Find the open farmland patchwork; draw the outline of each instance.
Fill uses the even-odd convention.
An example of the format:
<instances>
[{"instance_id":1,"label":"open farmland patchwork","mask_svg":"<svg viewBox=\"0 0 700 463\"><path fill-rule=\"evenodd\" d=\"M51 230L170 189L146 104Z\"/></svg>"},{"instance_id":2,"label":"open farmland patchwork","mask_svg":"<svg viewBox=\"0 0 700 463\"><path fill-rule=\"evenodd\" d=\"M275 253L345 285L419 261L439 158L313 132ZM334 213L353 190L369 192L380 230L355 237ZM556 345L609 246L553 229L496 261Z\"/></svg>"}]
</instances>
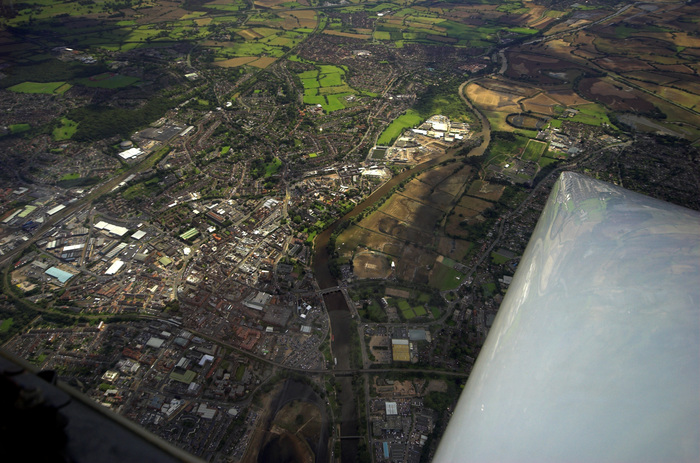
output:
<instances>
[{"instance_id":1,"label":"open farmland patchwork","mask_svg":"<svg viewBox=\"0 0 700 463\"><path fill-rule=\"evenodd\" d=\"M391 196L378 210L341 233L337 240L341 255L352 258L356 267L355 256L361 255L363 264L370 262L376 266L377 272L385 272L386 268L375 262L394 262L396 275L400 279L439 286L445 284L445 277L453 285L459 282L457 276L448 271L446 277L442 264L433 266L439 255L434 249L443 248L449 256L463 258L470 247L469 243L459 239L448 238L444 235L445 231L438 225L442 217L454 208L462 192L469 188L472 171L470 167L465 167L459 162L453 162L427 171L408 182L401 191ZM364 244L374 251L371 258L364 253L361 245L357 251L352 252L363 239L378 235L390 237L391 247L383 249ZM378 251L382 251L387 260L380 260ZM462 201L470 201L464 197ZM366 275L369 270L363 270Z\"/></svg>"},{"instance_id":2,"label":"open farmland patchwork","mask_svg":"<svg viewBox=\"0 0 700 463\"><path fill-rule=\"evenodd\" d=\"M289 0L17 0L0 5L0 179L0 256L6 276L0 300L0 341L40 369L56 371L87 394L204 461L346 461L433 460L442 428L486 337L557 175L566 169L698 210L697 160L700 143L700 43L697 1L671 0L649 2L493 0L434 2L397 2ZM386 406L395 401L403 428L432 436L428 441L393 432L397 425ZM578 219L591 224L600 218L600 207Z\"/></svg>"}]
</instances>

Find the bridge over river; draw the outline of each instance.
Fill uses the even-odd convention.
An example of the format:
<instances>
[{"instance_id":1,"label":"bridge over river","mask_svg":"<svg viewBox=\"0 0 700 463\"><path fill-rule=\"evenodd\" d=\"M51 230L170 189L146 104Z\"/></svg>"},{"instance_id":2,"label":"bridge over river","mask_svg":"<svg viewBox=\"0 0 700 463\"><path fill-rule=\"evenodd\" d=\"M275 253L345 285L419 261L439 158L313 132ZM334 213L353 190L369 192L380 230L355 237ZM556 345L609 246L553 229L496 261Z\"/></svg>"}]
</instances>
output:
<instances>
[{"instance_id":1,"label":"bridge over river","mask_svg":"<svg viewBox=\"0 0 700 463\"><path fill-rule=\"evenodd\" d=\"M336 221L328 228L316 236L314 243L313 269L315 277L320 289L318 293L322 295L329 315L333 339L331 346L332 355L337 359L336 370L362 372L362 366L351 365L354 322L354 310L349 302L345 288L341 287L330 272L328 264L331 258L328 247L332 235L342 223L360 214L390 192L396 186L413 175L433 167L448 159L453 159L459 147L449 151L444 155L417 165L402 172L385 183L348 213ZM336 418L340 423L341 436L358 436L358 416L354 394L352 375L340 375L336 378L340 386L339 400L341 404L341 416ZM482 138L482 143L470 152L468 156L481 156L490 143L490 126L488 120L472 106L471 102L464 96L464 89L470 81L466 81L459 88L460 96L468 107L480 118L482 131L473 136ZM346 462L357 461L358 443L359 439L341 438L341 459Z\"/></svg>"}]
</instances>

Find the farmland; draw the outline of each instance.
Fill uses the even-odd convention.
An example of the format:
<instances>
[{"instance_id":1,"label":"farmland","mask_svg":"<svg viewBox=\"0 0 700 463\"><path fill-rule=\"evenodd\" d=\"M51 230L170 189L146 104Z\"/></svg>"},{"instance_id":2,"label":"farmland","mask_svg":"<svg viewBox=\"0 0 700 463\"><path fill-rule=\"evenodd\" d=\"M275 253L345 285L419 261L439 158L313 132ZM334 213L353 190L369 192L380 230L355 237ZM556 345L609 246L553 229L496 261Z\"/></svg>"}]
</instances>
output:
<instances>
[{"instance_id":1,"label":"farmland","mask_svg":"<svg viewBox=\"0 0 700 463\"><path fill-rule=\"evenodd\" d=\"M495 22L489 25L485 24L477 27L470 27L456 21L438 16L435 12L420 8L404 8L382 17L377 23L373 39L393 42L397 46L401 47L409 43L443 44L474 49L485 49L495 43L501 33L526 36L536 33L537 30L525 27L513 27L504 29Z\"/></svg>"},{"instance_id":2,"label":"farmland","mask_svg":"<svg viewBox=\"0 0 700 463\"><path fill-rule=\"evenodd\" d=\"M340 255L353 259L355 268L360 264L362 269L357 278L376 278L379 274L387 275L389 262L394 262L396 268L393 272L399 280L419 282L426 281L434 288L448 289L456 287L461 280L461 273L446 265L446 261L432 249L437 249L458 260L464 257L471 246L468 242L445 236L446 230L435 230L434 225L446 213L462 204L481 210L491 204L474 198L459 197L465 189L469 188L473 173L470 168L461 167L458 163L449 163L423 173L406 184L400 193L394 194L376 211L341 233L337 240ZM369 255L363 251L355 251L360 243L373 251ZM374 239L385 237L382 245L369 241L370 236ZM407 311L409 316L414 312Z\"/></svg>"},{"instance_id":3,"label":"farmland","mask_svg":"<svg viewBox=\"0 0 700 463\"><path fill-rule=\"evenodd\" d=\"M397 401L404 430L418 430L413 417L429 417L430 427L440 422L475 361L559 170L573 170L598 179L697 206L697 148L700 143L700 49L696 4L674 0L646 3L517 1L411 2L244 0L30 0L4 3L0 20L0 74L2 170L0 255L8 262L7 291L0 298L0 337L35 352L28 358L41 369L60 369L61 376L170 441L207 461L265 461L258 447L274 442L278 433L296 433L307 460L329 460L302 441L327 428L319 446L344 461L384 461L383 442L409 458L432 459L441 427L419 430L431 439L401 439L385 432L385 402ZM52 314L66 321L51 342L28 342L17 334L23 315L13 307L15 298L30 308L34 327L50 332ZM286 393L300 387L317 396L321 417L299 402L281 403L278 419L266 412L284 381ZM391 339L410 340L411 364L392 364ZM411 368L454 375L444 380L411 381ZM50 267L75 270L67 283L45 271ZM122 236L96 226L102 221L129 230ZM121 375L113 384L101 376L110 367ZM260 440L252 429L276 421ZM580 213L575 219L587 226L598 216ZM616 240L620 230L590 229ZM616 198L601 190L594 194L614 205ZM138 372L119 359L144 362ZM363 340L371 343L367 357L358 346ZM342 311L348 295L352 318ZM437 388L446 399L435 405Z\"/></svg>"}]
</instances>

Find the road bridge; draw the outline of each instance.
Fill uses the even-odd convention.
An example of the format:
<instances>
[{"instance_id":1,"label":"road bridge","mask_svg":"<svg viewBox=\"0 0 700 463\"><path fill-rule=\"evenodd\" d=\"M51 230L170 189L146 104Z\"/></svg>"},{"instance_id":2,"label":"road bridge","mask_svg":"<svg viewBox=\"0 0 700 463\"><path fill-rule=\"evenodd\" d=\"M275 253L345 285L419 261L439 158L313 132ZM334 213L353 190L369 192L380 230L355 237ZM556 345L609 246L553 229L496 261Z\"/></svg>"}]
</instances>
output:
<instances>
[{"instance_id":1,"label":"road bridge","mask_svg":"<svg viewBox=\"0 0 700 463\"><path fill-rule=\"evenodd\" d=\"M339 286L335 286L333 287L322 289L317 292L319 295L323 295L338 291L340 291L343 289Z\"/></svg>"}]
</instances>

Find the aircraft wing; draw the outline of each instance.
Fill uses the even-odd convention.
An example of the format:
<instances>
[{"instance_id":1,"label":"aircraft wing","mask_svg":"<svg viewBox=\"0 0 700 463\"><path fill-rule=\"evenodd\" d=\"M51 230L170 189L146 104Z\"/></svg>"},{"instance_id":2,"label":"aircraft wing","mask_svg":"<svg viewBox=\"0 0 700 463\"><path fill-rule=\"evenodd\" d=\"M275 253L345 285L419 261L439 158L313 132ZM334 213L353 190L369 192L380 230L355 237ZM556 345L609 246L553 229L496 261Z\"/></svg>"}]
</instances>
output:
<instances>
[{"instance_id":1,"label":"aircraft wing","mask_svg":"<svg viewBox=\"0 0 700 463\"><path fill-rule=\"evenodd\" d=\"M700 462L700 217L699 213L574 173L563 173L554 187L439 446L434 462Z\"/></svg>"},{"instance_id":2,"label":"aircraft wing","mask_svg":"<svg viewBox=\"0 0 700 463\"><path fill-rule=\"evenodd\" d=\"M56 371L38 371L25 361L4 350L0 350L0 446L6 456L3 461L94 463L115 463L138 462L163 463L205 463L201 459L173 446L140 426L98 404L91 399L65 384L58 381Z\"/></svg>"}]
</instances>

